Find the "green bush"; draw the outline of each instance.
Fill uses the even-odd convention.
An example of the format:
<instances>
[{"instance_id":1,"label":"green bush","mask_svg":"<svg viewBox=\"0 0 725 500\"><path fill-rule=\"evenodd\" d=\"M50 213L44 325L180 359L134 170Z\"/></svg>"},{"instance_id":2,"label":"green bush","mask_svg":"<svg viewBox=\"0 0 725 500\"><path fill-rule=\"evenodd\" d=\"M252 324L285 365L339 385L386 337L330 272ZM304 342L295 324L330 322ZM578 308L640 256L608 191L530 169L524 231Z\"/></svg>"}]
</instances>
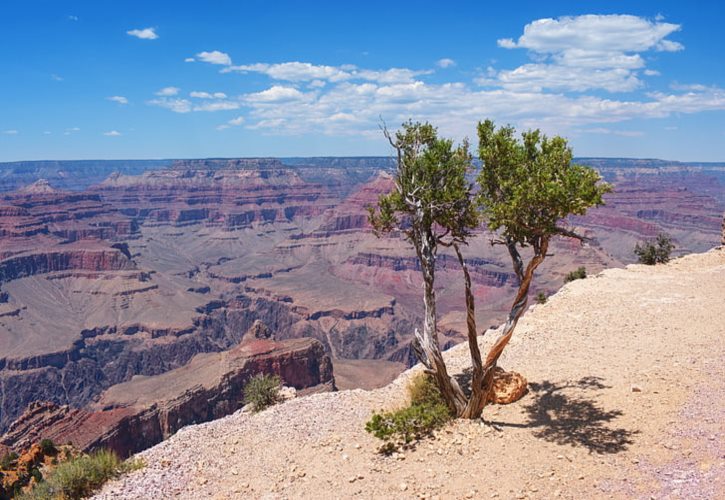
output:
<instances>
[{"instance_id":1,"label":"green bush","mask_svg":"<svg viewBox=\"0 0 725 500\"><path fill-rule=\"evenodd\" d=\"M0 458L0 469L4 469L6 470L11 468L15 463L19 457L17 453L11 452L4 455Z\"/></svg>"},{"instance_id":2,"label":"green bush","mask_svg":"<svg viewBox=\"0 0 725 500\"><path fill-rule=\"evenodd\" d=\"M408 387L410 405L399 410L375 413L366 424L365 429L376 437L386 442L379 450L384 453L389 453L431 434L435 430L441 427L453 417L448 407L445 403L434 379L430 375L422 374L413 379Z\"/></svg>"},{"instance_id":3,"label":"green bush","mask_svg":"<svg viewBox=\"0 0 725 500\"><path fill-rule=\"evenodd\" d=\"M634 253L638 256L639 263L649 265L654 265L660 263L665 263L669 262L672 250L676 247L672 242L671 236L666 233L661 233L653 240L637 243L634 249Z\"/></svg>"},{"instance_id":4,"label":"green bush","mask_svg":"<svg viewBox=\"0 0 725 500\"><path fill-rule=\"evenodd\" d=\"M40 442L40 448L44 455L50 455L54 454L57 450L55 445L53 441L49 439L42 439Z\"/></svg>"},{"instance_id":5,"label":"green bush","mask_svg":"<svg viewBox=\"0 0 725 500\"><path fill-rule=\"evenodd\" d=\"M547 301L547 297L545 293L543 292L538 292L535 298L535 299L538 304L545 304Z\"/></svg>"},{"instance_id":6,"label":"green bush","mask_svg":"<svg viewBox=\"0 0 725 500\"><path fill-rule=\"evenodd\" d=\"M61 463L47 474L46 480L38 483L29 491L17 497L21 500L34 500L56 498L78 499L89 496L109 480L127 472L140 468L143 464L139 460L134 460L122 462L115 453L107 450L101 450L89 455L81 456Z\"/></svg>"},{"instance_id":7,"label":"green bush","mask_svg":"<svg viewBox=\"0 0 725 500\"><path fill-rule=\"evenodd\" d=\"M281 387L281 380L279 376L275 375L258 374L251 378L244 387L244 403L252 406L252 411L257 412L261 411L275 404L280 401L279 391Z\"/></svg>"},{"instance_id":8,"label":"green bush","mask_svg":"<svg viewBox=\"0 0 725 500\"><path fill-rule=\"evenodd\" d=\"M586 267L582 266L571 272L565 276L564 281L566 283L579 279L585 279L587 276Z\"/></svg>"}]
</instances>

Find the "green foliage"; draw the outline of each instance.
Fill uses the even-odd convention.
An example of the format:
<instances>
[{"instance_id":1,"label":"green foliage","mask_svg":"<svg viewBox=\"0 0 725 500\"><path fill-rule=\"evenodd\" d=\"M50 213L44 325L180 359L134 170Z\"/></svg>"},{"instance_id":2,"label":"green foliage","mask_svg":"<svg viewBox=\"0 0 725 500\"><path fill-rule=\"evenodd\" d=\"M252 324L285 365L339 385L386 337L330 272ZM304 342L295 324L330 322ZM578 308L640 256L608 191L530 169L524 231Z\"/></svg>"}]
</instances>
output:
<instances>
[{"instance_id":1,"label":"green foliage","mask_svg":"<svg viewBox=\"0 0 725 500\"><path fill-rule=\"evenodd\" d=\"M586 279L587 275L586 267L582 266L573 271L570 272L565 276L564 281L566 283L580 279Z\"/></svg>"},{"instance_id":2,"label":"green foliage","mask_svg":"<svg viewBox=\"0 0 725 500\"><path fill-rule=\"evenodd\" d=\"M539 239L567 233L557 226L561 220L570 215L583 215L589 207L603 204L603 195L611 190L611 186L602 182L600 176L593 168L572 164L572 152L565 139L558 136L551 138L541 134L539 130L524 132L521 140L515 137L515 128L508 126L496 129L491 119L478 123L479 153L483 166L478 177L480 188L478 199L491 230L501 230L503 236L515 243L525 246Z\"/></svg>"},{"instance_id":3,"label":"green foliage","mask_svg":"<svg viewBox=\"0 0 725 500\"><path fill-rule=\"evenodd\" d=\"M0 458L0 469L4 469L7 470L11 468L16 462L19 457L17 453L11 452L4 455Z\"/></svg>"},{"instance_id":4,"label":"green foliage","mask_svg":"<svg viewBox=\"0 0 725 500\"><path fill-rule=\"evenodd\" d=\"M539 304L545 304L547 301L547 297L545 293L540 291L541 292L538 292L535 298L536 302Z\"/></svg>"},{"instance_id":5,"label":"green foliage","mask_svg":"<svg viewBox=\"0 0 725 500\"><path fill-rule=\"evenodd\" d=\"M49 455L54 454L57 450L55 445L53 441L49 439L42 439L40 442L40 448L44 455Z\"/></svg>"},{"instance_id":6,"label":"green foliage","mask_svg":"<svg viewBox=\"0 0 725 500\"><path fill-rule=\"evenodd\" d=\"M403 124L393 140L386 131L386 135L398 152L398 163L395 179L397 189L391 193L380 197L377 207L368 207L370 221L376 233L388 232L402 225L408 227L405 232L413 244L435 227L456 240L463 241L469 234L470 230L479 224L478 215L472 202L471 185L465 178L471 168L472 160L467 141L455 148L451 140L438 138L436 128L429 124L414 123L409 121ZM406 221L402 224L401 217Z\"/></svg>"},{"instance_id":7,"label":"green foliage","mask_svg":"<svg viewBox=\"0 0 725 500\"><path fill-rule=\"evenodd\" d=\"M270 406L275 404L280 401L279 391L281 387L281 380L279 376L275 375L258 374L250 379L244 387L244 403L251 405L253 411L258 412L263 410Z\"/></svg>"},{"instance_id":8,"label":"green foliage","mask_svg":"<svg viewBox=\"0 0 725 500\"><path fill-rule=\"evenodd\" d=\"M655 240L651 240L639 243L637 243L634 249L634 253L638 256L639 263L650 265L669 262L672 250L674 250L675 246L670 235L666 233L659 233Z\"/></svg>"},{"instance_id":9,"label":"green foliage","mask_svg":"<svg viewBox=\"0 0 725 500\"><path fill-rule=\"evenodd\" d=\"M389 453L431 434L435 430L441 427L453 417L450 410L444 401L435 380L429 375L421 374L412 380L408 387L409 396L411 402L409 406L394 411L375 413L366 424L365 429L376 437L386 442L379 450L384 453Z\"/></svg>"},{"instance_id":10,"label":"green foliage","mask_svg":"<svg viewBox=\"0 0 725 500\"><path fill-rule=\"evenodd\" d=\"M101 450L89 455L81 456L61 463L47 475L46 479L38 483L29 491L18 496L19 500L30 500L56 498L71 499L83 498L89 496L109 480L122 474L141 467L143 463L137 460L121 462L115 453L107 450Z\"/></svg>"}]
</instances>

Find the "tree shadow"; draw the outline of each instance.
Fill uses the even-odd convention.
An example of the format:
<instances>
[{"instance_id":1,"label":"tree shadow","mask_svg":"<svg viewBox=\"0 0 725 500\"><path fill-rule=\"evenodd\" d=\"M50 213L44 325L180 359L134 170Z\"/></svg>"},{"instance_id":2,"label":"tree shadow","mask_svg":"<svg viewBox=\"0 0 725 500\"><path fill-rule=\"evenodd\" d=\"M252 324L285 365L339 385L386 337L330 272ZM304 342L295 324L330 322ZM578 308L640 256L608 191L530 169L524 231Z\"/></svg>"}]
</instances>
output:
<instances>
[{"instance_id":1,"label":"tree shadow","mask_svg":"<svg viewBox=\"0 0 725 500\"><path fill-rule=\"evenodd\" d=\"M619 453L627 449L633 442L633 437L638 431L612 427L610 423L623 414L622 410L605 410L593 400L580 395L565 394L566 389L576 389L586 391L610 388L602 383L603 379L596 377L585 377L576 382L557 384L547 381L540 383L530 383L529 388L534 394L534 400L524 408L530 420L524 424L516 424L497 422L489 422L495 425L538 429L533 434L539 438L562 445L583 446L594 452L601 454Z\"/></svg>"}]
</instances>

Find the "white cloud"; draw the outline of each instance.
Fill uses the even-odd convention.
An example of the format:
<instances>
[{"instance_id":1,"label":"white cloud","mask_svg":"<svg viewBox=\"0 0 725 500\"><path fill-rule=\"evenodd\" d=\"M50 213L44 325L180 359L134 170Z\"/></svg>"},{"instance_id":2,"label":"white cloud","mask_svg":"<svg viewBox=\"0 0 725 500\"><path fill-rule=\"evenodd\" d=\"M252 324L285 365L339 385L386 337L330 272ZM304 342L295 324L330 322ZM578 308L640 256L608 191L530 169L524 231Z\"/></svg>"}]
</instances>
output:
<instances>
[{"instance_id":1,"label":"white cloud","mask_svg":"<svg viewBox=\"0 0 725 500\"><path fill-rule=\"evenodd\" d=\"M55 81L64 81L64 78L56 74L51 74L51 79Z\"/></svg>"},{"instance_id":2,"label":"white cloud","mask_svg":"<svg viewBox=\"0 0 725 500\"><path fill-rule=\"evenodd\" d=\"M204 51L196 54L196 58L200 61L209 63L211 64L224 65L228 66L232 64L232 61L229 55L223 52L215 50L210 52Z\"/></svg>"},{"instance_id":3,"label":"white cloud","mask_svg":"<svg viewBox=\"0 0 725 500\"><path fill-rule=\"evenodd\" d=\"M217 126L217 130L223 130L227 129L231 127L234 127L242 125L245 121L245 119L243 116L239 116L235 118L230 120L224 124Z\"/></svg>"},{"instance_id":4,"label":"white cloud","mask_svg":"<svg viewBox=\"0 0 725 500\"><path fill-rule=\"evenodd\" d=\"M647 69L642 73L647 76L660 76L660 72L656 70Z\"/></svg>"},{"instance_id":5,"label":"white cloud","mask_svg":"<svg viewBox=\"0 0 725 500\"><path fill-rule=\"evenodd\" d=\"M161 97L161 98L148 101L147 100L147 104L167 109L177 113L187 113L192 111L192 104L189 100L185 99L177 98Z\"/></svg>"},{"instance_id":6,"label":"white cloud","mask_svg":"<svg viewBox=\"0 0 725 500\"><path fill-rule=\"evenodd\" d=\"M405 68L392 68L385 70L378 70L360 69L353 65L334 66L322 65L315 65L310 63L294 61L274 64L260 63L246 65L232 66L223 69L221 73L238 72L244 73L253 72L264 74L275 80L294 82L304 82L321 81L338 82L352 80L365 80L383 83L410 82L417 76L433 73L429 70L413 70Z\"/></svg>"},{"instance_id":7,"label":"white cloud","mask_svg":"<svg viewBox=\"0 0 725 500\"><path fill-rule=\"evenodd\" d=\"M525 26L523 35L516 41L509 39L502 39L497 42L502 48L524 48L540 53L558 53L575 48L585 51L602 52L643 52L651 49L664 50L682 50L682 46L676 42L662 43L668 35L680 30L680 25L657 21L653 22L640 17L629 15L583 15L572 17L567 16L557 19L539 19Z\"/></svg>"},{"instance_id":8,"label":"white cloud","mask_svg":"<svg viewBox=\"0 0 725 500\"><path fill-rule=\"evenodd\" d=\"M78 21L79 19L79 17L74 15L68 15L67 18L68 20L73 21Z\"/></svg>"},{"instance_id":9,"label":"white cloud","mask_svg":"<svg viewBox=\"0 0 725 500\"><path fill-rule=\"evenodd\" d=\"M5 135L17 135L18 133L18 131L14 129L10 129L8 130L4 130L3 133Z\"/></svg>"},{"instance_id":10,"label":"white cloud","mask_svg":"<svg viewBox=\"0 0 725 500\"><path fill-rule=\"evenodd\" d=\"M50 135L53 133L50 131L45 131L44 130L43 135Z\"/></svg>"},{"instance_id":11,"label":"white cloud","mask_svg":"<svg viewBox=\"0 0 725 500\"><path fill-rule=\"evenodd\" d=\"M653 71L644 69L645 61L640 54L651 50L673 52L684 49L680 43L665 38L680 30L680 25L628 15L583 15L556 19L540 19L526 25L523 34L516 40L505 38L498 40L498 46L507 49L523 48L529 50L534 62L517 68L498 72L497 84L513 88L537 91L543 88L562 91L583 91L591 89L602 89L611 92L627 92L643 86L637 74L643 69L646 76L654 76ZM491 79L484 79L484 84L491 84Z\"/></svg>"},{"instance_id":12,"label":"white cloud","mask_svg":"<svg viewBox=\"0 0 725 500\"><path fill-rule=\"evenodd\" d=\"M452 67L456 65L456 63L453 59L447 58L441 58L443 59L439 59L436 63L438 67L443 68L447 68Z\"/></svg>"},{"instance_id":13,"label":"white cloud","mask_svg":"<svg viewBox=\"0 0 725 500\"><path fill-rule=\"evenodd\" d=\"M82 130L78 127L73 127L71 128L66 128L64 131L63 135L67 135L65 136L71 135Z\"/></svg>"},{"instance_id":14,"label":"white cloud","mask_svg":"<svg viewBox=\"0 0 725 500\"><path fill-rule=\"evenodd\" d=\"M275 102L288 101L302 98L305 95L294 87L280 86L275 85L270 88L260 92L249 94L246 97L249 102Z\"/></svg>"},{"instance_id":15,"label":"white cloud","mask_svg":"<svg viewBox=\"0 0 725 500\"><path fill-rule=\"evenodd\" d=\"M200 111L211 112L220 111L235 110L241 108L241 103L233 101L207 101L197 105L193 106L192 111Z\"/></svg>"},{"instance_id":16,"label":"white cloud","mask_svg":"<svg viewBox=\"0 0 725 500\"><path fill-rule=\"evenodd\" d=\"M121 133L115 130L111 130L103 133L104 136L113 137L117 137L122 135Z\"/></svg>"},{"instance_id":17,"label":"white cloud","mask_svg":"<svg viewBox=\"0 0 725 500\"><path fill-rule=\"evenodd\" d=\"M115 102L119 104L125 105L129 102L127 98L123 96L111 96L106 98L107 100Z\"/></svg>"},{"instance_id":18,"label":"white cloud","mask_svg":"<svg viewBox=\"0 0 725 500\"><path fill-rule=\"evenodd\" d=\"M168 97L170 96L174 96L178 94L180 90L178 87L170 86L169 87L165 87L156 92L155 95L160 96Z\"/></svg>"},{"instance_id":19,"label":"white cloud","mask_svg":"<svg viewBox=\"0 0 725 500\"><path fill-rule=\"evenodd\" d=\"M196 59L192 57L188 57L184 59L184 62L195 62L196 60Z\"/></svg>"},{"instance_id":20,"label":"white cloud","mask_svg":"<svg viewBox=\"0 0 725 500\"><path fill-rule=\"evenodd\" d=\"M138 29L133 29L126 32L128 35L136 37L140 39L153 40L159 38L155 31L156 28L150 28Z\"/></svg>"},{"instance_id":21,"label":"white cloud","mask_svg":"<svg viewBox=\"0 0 725 500\"><path fill-rule=\"evenodd\" d=\"M632 130L622 130L601 127L597 128L582 129L582 132L596 134L613 135L625 137L640 137L644 135L644 132L640 131Z\"/></svg>"},{"instance_id":22,"label":"white cloud","mask_svg":"<svg viewBox=\"0 0 725 500\"><path fill-rule=\"evenodd\" d=\"M191 98L208 99L226 99L227 95L222 92L216 92L212 93L200 91L193 91L189 94Z\"/></svg>"}]
</instances>

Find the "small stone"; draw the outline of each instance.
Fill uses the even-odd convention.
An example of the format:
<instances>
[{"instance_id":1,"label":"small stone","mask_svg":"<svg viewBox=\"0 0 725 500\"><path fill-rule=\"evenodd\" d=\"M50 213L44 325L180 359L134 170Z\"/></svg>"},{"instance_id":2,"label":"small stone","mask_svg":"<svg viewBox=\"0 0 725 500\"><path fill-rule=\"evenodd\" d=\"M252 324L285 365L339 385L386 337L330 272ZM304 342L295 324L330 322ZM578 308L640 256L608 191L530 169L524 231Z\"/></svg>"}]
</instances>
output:
<instances>
[{"instance_id":1,"label":"small stone","mask_svg":"<svg viewBox=\"0 0 725 500\"><path fill-rule=\"evenodd\" d=\"M405 483L401 483L399 486L400 491L406 491L408 489L408 485Z\"/></svg>"},{"instance_id":2,"label":"small stone","mask_svg":"<svg viewBox=\"0 0 725 500\"><path fill-rule=\"evenodd\" d=\"M642 387L638 385L634 384L632 384L631 387L631 392L642 392Z\"/></svg>"},{"instance_id":3,"label":"small stone","mask_svg":"<svg viewBox=\"0 0 725 500\"><path fill-rule=\"evenodd\" d=\"M636 459L632 459L631 462L634 464L639 464L639 460L635 458Z\"/></svg>"}]
</instances>

